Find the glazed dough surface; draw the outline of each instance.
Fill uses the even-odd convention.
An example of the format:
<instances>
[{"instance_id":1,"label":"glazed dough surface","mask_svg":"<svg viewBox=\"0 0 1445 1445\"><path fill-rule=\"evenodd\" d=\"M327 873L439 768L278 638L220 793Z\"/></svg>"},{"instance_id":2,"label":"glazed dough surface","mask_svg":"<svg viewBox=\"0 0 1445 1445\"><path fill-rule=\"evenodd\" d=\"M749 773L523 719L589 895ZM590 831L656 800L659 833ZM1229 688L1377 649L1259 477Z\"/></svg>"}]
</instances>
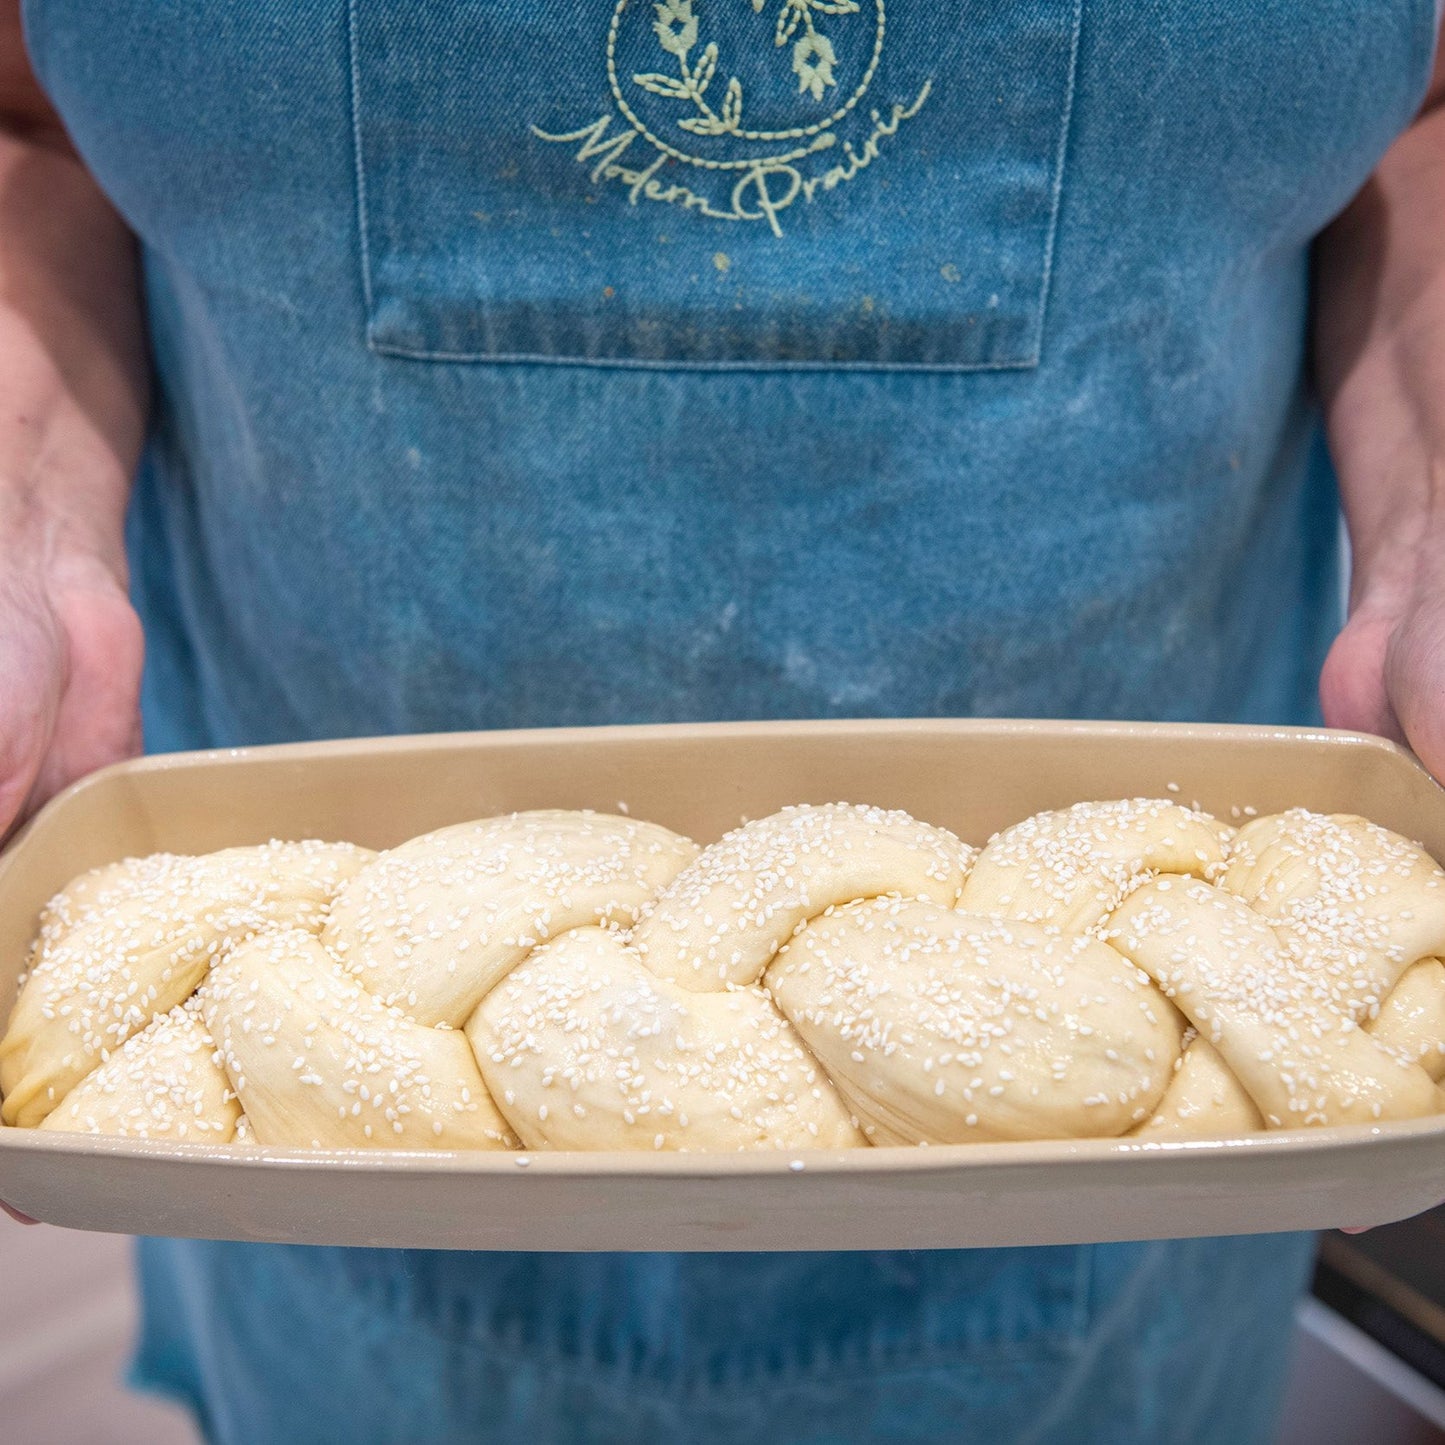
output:
<instances>
[{"instance_id":1,"label":"glazed dough surface","mask_svg":"<svg viewBox=\"0 0 1445 1445\"><path fill-rule=\"evenodd\" d=\"M896 811L846 803L798 805L746 823L707 847L645 820L551 809L454 824L381 853L316 841L122 860L75 878L46 907L0 1047L0 1117L17 1126L193 1143L338 1149L805 1150L1045 1139L1210 1137L1420 1117L1445 1105L1445 874L1420 846L1363 819L1291 810L1233 826L1171 800L1140 798L1083 803L1023 820L975 849L946 829Z\"/></svg>"},{"instance_id":2,"label":"glazed dough surface","mask_svg":"<svg viewBox=\"0 0 1445 1445\"><path fill-rule=\"evenodd\" d=\"M1159 878L1134 891L1110 919L1116 948L1137 963L1183 1011L1248 1092L1270 1127L1292 1127L1415 1117L1438 1110L1441 1100L1433 1081L1418 1064L1398 1057L1356 1024L1296 962L1267 921L1234 894L1194 879Z\"/></svg>"},{"instance_id":3,"label":"glazed dough surface","mask_svg":"<svg viewBox=\"0 0 1445 1445\"><path fill-rule=\"evenodd\" d=\"M950 833L919 822L904 812L841 805L790 808L738 828L701 853L649 906L632 937L652 972L698 991L754 983L796 928L829 908L876 895L929 898L952 908L975 852Z\"/></svg>"},{"instance_id":4,"label":"glazed dough surface","mask_svg":"<svg viewBox=\"0 0 1445 1445\"><path fill-rule=\"evenodd\" d=\"M723 991L690 992L650 972L637 951L617 934L590 927L572 932L538 950L484 1001L466 1028L494 1097L525 1145L535 1148L736 1150L742 1148L838 1148L863 1142L832 1082L761 989L747 985Z\"/></svg>"},{"instance_id":5,"label":"glazed dough surface","mask_svg":"<svg viewBox=\"0 0 1445 1445\"><path fill-rule=\"evenodd\" d=\"M1160 872L1209 877L1222 869L1228 828L1212 818L1170 802L1153 799L1130 799L1103 803L1083 803L1059 811L1038 813L991 839L971 871L959 902L964 909L1053 926L1078 934L1098 926L1135 885Z\"/></svg>"},{"instance_id":6,"label":"glazed dough surface","mask_svg":"<svg viewBox=\"0 0 1445 1445\"><path fill-rule=\"evenodd\" d=\"M515 1143L490 1098L465 1037L458 1031L421 1025L367 993L353 977L339 969L318 938L301 930L284 930L253 938L231 949L214 968L201 1003L205 1018L257 1143L338 1147L507 1148Z\"/></svg>"},{"instance_id":7,"label":"glazed dough surface","mask_svg":"<svg viewBox=\"0 0 1445 1445\"><path fill-rule=\"evenodd\" d=\"M1111 948L1084 934L1066 934L1021 921L946 910L931 902L878 898L849 904L803 929L771 966L766 980L778 1004L846 1095L874 1143L961 1143L977 1140L1112 1136L1152 1110L1165 1090L1180 1043L1183 1021L1144 976Z\"/></svg>"},{"instance_id":8,"label":"glazed dough surface","mask_svg":"<svg viewBox=\"0 0 1445 1445\"><path fill-rule=\"evenodd\" d=\"M110 867L70 885L46 913L29 972L0 1044L0 1116L9 1124L36 1125L109 1054L156 1017L185 1002L204 979L214 959L232 943L274 927L295 926L318 930L339 883L366 863L370 854L349 844L273 843L194 857L162 855Z\"/></svg>"},{"instance_id":9,"label":"glazed dough surface","mask_svg":"<svg viewBox=\"0 0 1445 1445\"><path fill-rule=\"evenodd\" d=\"M323 933L323 942L372 993L424 1023L461 1027L484 996L535 947L568 930L593 924L632 925L644 907L699 851L692 841L654 824L601 814L538 811L459 825L423 835L384 854L340 890Z\"/></svg>"},{"instance_id":10,"label":"glazed dough surface","mask_svg":"<svg viewBox=\"0 0 1445 1445\"><path fill-rule=\"evenodd\" d=\"M153 1019L72 1090L39 1126L47 1130L212 1143L229 1143L235 1135L240 1106L202 1015L200 994L195 994L185 1003Z\"/></svg>"}]
</instances>

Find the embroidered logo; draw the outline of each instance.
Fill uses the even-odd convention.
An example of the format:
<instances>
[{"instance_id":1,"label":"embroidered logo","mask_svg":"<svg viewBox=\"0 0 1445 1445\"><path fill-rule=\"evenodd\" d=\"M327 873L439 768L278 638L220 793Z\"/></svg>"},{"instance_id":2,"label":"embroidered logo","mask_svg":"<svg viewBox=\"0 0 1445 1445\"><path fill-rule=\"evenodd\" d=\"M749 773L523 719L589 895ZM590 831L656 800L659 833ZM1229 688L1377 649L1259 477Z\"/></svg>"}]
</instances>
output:
<instances>
[{"instance_id":1,"label":"embroidered logo","mask_svg":"<svg viewBox=\"0 0 1445 1445\"><path fill-rule=\"evenodd\" d=\"M606 38L606 72L612 107L584 126L558 133L531 127L541 141L576 147L574 159L589 170L594 183L613 182L624 189L631 204L644 200L678 207L717 220L764 223L781 238L784 213L850 183L878 159L886 142L927 103L932 82L884 106L874 93L888 30L885 0L618 0Z\"/></svg>"}]
</instances>

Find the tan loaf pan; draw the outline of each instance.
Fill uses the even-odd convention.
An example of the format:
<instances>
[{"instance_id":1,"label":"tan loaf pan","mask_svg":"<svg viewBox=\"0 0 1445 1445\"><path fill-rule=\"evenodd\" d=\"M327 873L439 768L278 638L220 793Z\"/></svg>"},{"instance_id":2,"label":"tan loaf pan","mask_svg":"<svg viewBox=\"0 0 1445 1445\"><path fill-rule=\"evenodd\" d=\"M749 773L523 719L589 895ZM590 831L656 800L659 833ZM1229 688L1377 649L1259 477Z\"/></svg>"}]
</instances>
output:
<instances>
[{"instance_id":1,"label":"tan loaf pan","mask_svg":"<svg viewBox=\"0 0 1445 1445\"><path fill-rule=\"evenodd\" d=\"M330 1244L524 1250L731 1250L962 1247L1211 1235L1388 1222L1445 1198L1445 1115L1438 1119L1186 1143L1093 1141L857 1150L792 1157L774 1154L531 1154L391 1152L328 1152L124 1141L0 1128L0 1199L55 1225L135 1233ZM442 824L505 811L549 806L629 811L708 841L739 821L796 802L856 801L905 808L974 842L1030 813L1083 800L1135 795L1177 796L1228 817L1234 807L1358 812L1414 838L1445 860L1445 795L1405 752L1378 740L1321 730L1134 724L974 721L690 725L450 735L303 745L151 758L103 771L52 802L0 860L0 1010L7 1011L42 902L79 871L133 853L210 850L277 837L325 836L383 848Z\"/></svg>"}]
</instances>

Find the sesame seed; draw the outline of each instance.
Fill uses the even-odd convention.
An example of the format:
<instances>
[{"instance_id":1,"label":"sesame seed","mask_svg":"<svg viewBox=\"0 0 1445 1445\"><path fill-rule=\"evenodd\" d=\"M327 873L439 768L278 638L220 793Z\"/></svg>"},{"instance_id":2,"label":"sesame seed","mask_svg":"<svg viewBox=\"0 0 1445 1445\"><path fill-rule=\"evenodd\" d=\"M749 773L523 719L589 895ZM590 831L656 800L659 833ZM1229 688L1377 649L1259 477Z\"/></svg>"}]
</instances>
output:
<instances>
[{"instance_id":1,"label":"sesame seed","mask_svg":"<svg viewBox=\"0 0 1445 1445\"><path fill-rule=\"evenodd\" d=\"M795 807L744 824L708 848L625 814L530 812L442 829L382 854L317 842L127 860L80 877L47 905L0 1055L5 1120L90 1133L237 1143L313 1143L316 1147L782 1149L1117 1135L1136 1130L1220 1133L1414 1117L1438 1109L1445 1052L1445 874L1419 846L1358 817L1232 807L1237 830L1177 801L1133 798L1041 813L993 837L982 852L904 813L842 803Z\"/></svg>"}]
</instances>

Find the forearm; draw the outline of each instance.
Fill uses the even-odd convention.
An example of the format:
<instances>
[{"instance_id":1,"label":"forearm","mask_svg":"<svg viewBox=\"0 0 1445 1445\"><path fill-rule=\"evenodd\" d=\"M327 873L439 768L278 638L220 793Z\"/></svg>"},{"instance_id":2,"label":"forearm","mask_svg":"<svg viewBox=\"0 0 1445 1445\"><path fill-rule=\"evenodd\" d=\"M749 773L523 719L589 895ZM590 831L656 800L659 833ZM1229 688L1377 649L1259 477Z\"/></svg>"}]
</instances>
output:
<instances>
[{"instance_id":1,"label":"forearm","mask_svg":"<svg viewBox=\"0 0 1445 1445\"><path fill-rule=\"evenodd\" d=\"M86 772L132 753L140 745L138 699L144 646L139 622L128 600L123 538L128 489L145 430L146 364L133 240L73 151L29 69L20 39L18 0L0 0L0 838L16 819Z\"/></svg>"},{"instance_id":2,"label":"forearm","mask_svg":"<svg viewBox=\"0 0 1445 1445\"><path fill-rule=\"evenodd\" d=\"M1352 602L1358 605L1367 593L1397 593L1415 586L1417 569L1445 535L1445 102L1445 76L1440 75L1428 108L1388 152L1371 181L1320 241L1317 254L1316 367L1354 555Z\"/></svg>"},{"instance_id":3,"label":"forearm","mask_svg":"<svg viewBox=\"0 0 1445 1445\"><path fill-rule=\"evenodd\" d=\"M143 436L146 401L146 368L134 241L52 120L33 106L9 111L0 105L0 527L21 530L36 546L85 549L123 576L122 527L128 490Z\"/></svg>"},{"instance_id":4,"label":"forearm","mask_svg":"<svg viewBox=\"0 0 1445 1445\"><path fill-rule=\"evenodd\" d=\"M1315 363L1352 547L1350 617L1328 654L1321 677L1321 700L1326 723L1369 730L1407 742L1436 776L1445 780L1445 60L1442 55L1425 108L1385 157L1367 186L1321 240L1317 251Z\"/></svg>"}]
</instances>

